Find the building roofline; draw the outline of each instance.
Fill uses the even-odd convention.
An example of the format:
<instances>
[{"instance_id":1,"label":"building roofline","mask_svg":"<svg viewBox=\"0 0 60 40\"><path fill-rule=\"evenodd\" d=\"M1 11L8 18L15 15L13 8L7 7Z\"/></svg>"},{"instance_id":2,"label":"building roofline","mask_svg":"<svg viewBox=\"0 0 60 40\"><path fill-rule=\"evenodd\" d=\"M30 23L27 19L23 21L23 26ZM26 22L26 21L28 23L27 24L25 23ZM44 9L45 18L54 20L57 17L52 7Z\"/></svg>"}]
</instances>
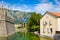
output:
<instances>
[{"instance_id":1,"label":"building roofline","mask_svg":"<svg viewBox=\"0 0 60 40\"><path fill-rule=\"evenodd\" d=\"M48 13L49 14L51 14L57 17L58 18L60 18L60 16L57 16L53 14L50 12L46 11L43 15L41 19L42 19L44 15Z\"/></svg>"},{"instance_id":2,"label":"building roofline","mask_svg":"<svg viewBox=\"0 0 60 40\"><path fill-rule=\"evenodd\" d=\"M42 19L45 14L49 12L47 10L43 15L41 19Z\"/></svg>"}]
</instances>

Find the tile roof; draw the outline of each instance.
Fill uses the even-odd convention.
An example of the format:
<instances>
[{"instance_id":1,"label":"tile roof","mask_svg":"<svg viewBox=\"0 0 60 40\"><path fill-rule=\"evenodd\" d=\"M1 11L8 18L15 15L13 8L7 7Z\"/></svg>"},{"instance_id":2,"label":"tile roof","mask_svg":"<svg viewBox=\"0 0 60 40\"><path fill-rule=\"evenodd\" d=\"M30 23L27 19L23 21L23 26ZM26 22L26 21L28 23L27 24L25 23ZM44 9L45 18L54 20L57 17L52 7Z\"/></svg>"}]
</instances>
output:
<instances>
[{"instance_id":1,"label":"tile roof","mask_svg":"<svg viewBox=\"0 0 60 40\"><path fill-rule=\"evenodd\" d=\"M52 14L58 17L60 17L60 12L50 12L50 14Z\"/></svg>"}]
</instances>

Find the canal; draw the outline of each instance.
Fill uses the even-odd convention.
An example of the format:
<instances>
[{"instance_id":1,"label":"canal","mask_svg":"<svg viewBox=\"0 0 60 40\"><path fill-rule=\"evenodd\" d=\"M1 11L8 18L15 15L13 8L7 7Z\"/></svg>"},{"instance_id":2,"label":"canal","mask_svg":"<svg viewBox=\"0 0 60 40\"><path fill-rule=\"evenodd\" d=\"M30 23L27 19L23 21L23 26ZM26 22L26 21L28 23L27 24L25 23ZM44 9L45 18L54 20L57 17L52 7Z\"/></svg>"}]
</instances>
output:
<instances>
[{"instance_id":1,"label":"canal","mask_svg":"<svg viewBox=\"0 0 60 40\"><path fill-rule=\"evenodd\" d=\"M23 33L17 32L19 33L15 33L15 34L8 37L0 37L0 40L52 40L54 39L44 37L40 37L34 34L28 33Z\"/></svg>"}]
</instances>

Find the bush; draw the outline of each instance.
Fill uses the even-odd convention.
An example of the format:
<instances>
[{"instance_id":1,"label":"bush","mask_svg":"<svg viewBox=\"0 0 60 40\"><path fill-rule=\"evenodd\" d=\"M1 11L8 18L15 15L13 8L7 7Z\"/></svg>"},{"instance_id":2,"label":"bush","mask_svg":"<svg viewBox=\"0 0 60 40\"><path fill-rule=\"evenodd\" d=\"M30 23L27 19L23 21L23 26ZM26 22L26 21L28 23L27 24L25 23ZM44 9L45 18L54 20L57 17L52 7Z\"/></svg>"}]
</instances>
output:
<instances>
[{"instance_id":1,"label":"bush","mask_svg":"<svg viewBox=\"0 0 60 40\"><path fill-rule=\"evenodd\" d=\"M30 29L30 31L34 32L35 31L40 31L40 26L32 26Z\"/></svg>"}]
</instances>

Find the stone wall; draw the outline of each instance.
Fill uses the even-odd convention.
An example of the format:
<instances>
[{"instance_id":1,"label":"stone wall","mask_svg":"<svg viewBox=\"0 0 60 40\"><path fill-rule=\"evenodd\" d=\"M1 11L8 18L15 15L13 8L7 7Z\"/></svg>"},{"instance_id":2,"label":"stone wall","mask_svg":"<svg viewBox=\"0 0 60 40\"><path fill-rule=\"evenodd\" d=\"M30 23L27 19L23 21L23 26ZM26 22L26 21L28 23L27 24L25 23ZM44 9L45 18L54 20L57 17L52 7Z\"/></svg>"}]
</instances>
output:
<instances>
[{"instance_id":1,"label":"stone wall","mask_svg":"<svg viewBox=\"0 0 60 40\"><path fill-rule=\"evenodd\" d=\"M10 34L16 31L14 29L14 24L7 22L6 21L6 26L8 30L7 29L8 34Z\"/></svg>"},{"instance_id":2,"label":"stone wall","mask_svg":"<svg viewBox=\"0 0 60 40\"><path fill-rule=\"evenodd\" d=\"M3 35L7 35L11 34L15 32L14 28L14 24L13 21L15 21L11 18L11 14L9 17L7 14L10 14L6 12L9 10L3 9L2 12L0 7L0 35L2 36Z\"/></svg>"},{"instance_id":3,"label":"stone wall","mask_svg":"<svg viewBox=\"0 0 60 40\"><path fill-rule=\"evenodd\" d=\"M4 21L0 21L0 35L6 35L7 33L6 22Z\"/></svg>"}]
</instances>

